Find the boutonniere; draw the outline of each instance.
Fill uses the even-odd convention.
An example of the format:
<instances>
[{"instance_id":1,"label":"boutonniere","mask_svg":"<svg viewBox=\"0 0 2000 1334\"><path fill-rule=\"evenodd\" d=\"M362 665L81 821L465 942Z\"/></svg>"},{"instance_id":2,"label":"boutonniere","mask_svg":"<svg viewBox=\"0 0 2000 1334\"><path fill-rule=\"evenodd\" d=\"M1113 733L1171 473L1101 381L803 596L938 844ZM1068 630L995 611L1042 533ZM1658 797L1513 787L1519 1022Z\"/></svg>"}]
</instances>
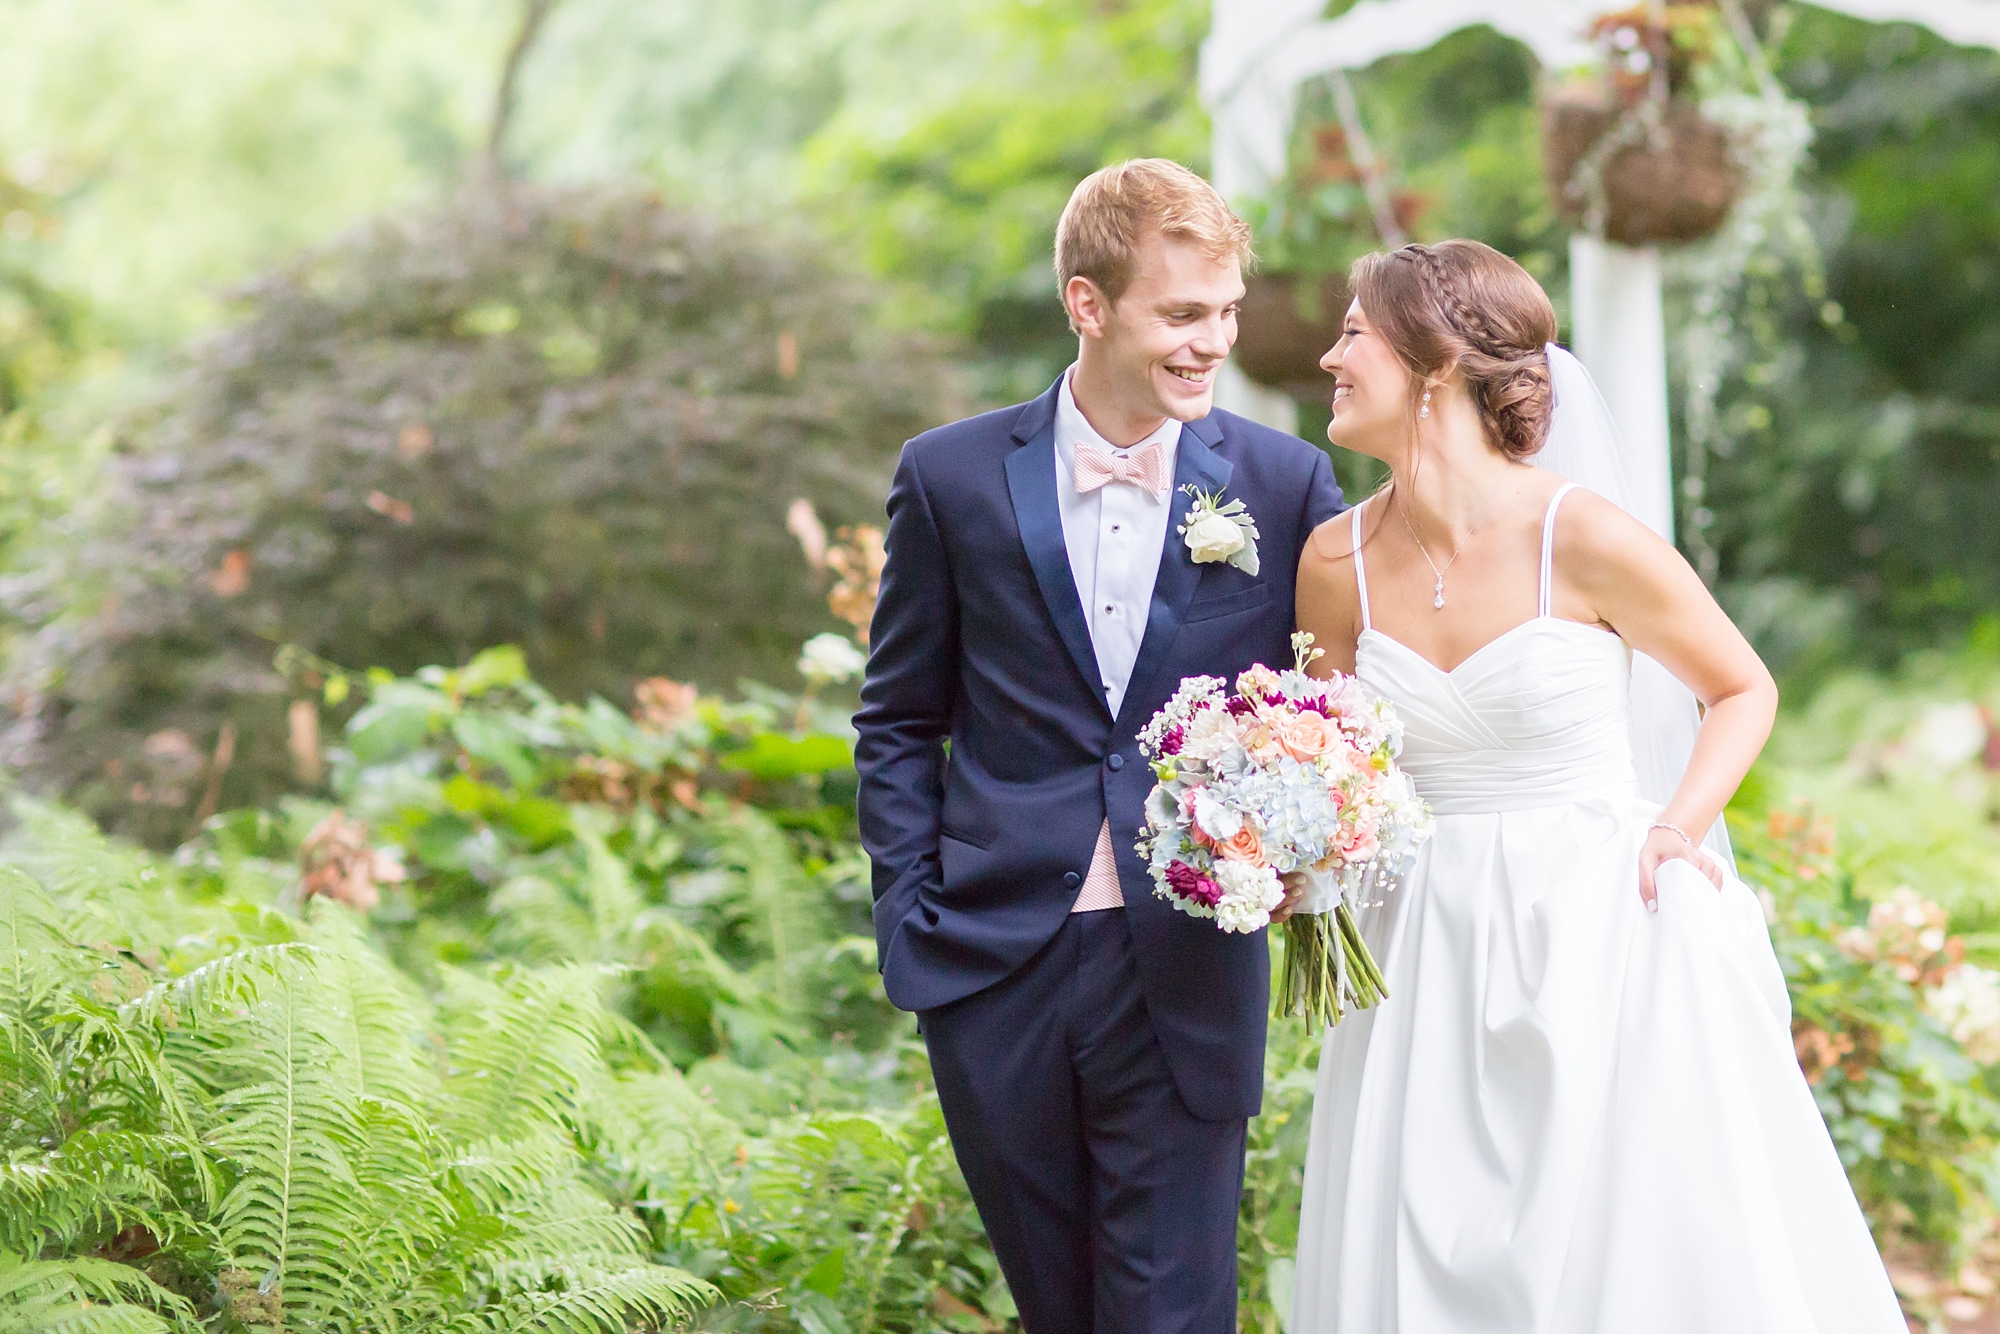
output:
<instances>
[{"instance_id":1,"label":"boutonniere","mask_svg":"<svg viewBox=\"0 0 2000 1334\"><path fill-rule=\"evenodd\" d=\"M1225 561L1254 578L1260 570L1257 547L1258 530L1243 501L1239 499L1220 504L1221 491L1209 493L1190 483L1179 489L1193 498L1187 521L1178 527L1195 564Z\"/></svg>"}]
</instances>

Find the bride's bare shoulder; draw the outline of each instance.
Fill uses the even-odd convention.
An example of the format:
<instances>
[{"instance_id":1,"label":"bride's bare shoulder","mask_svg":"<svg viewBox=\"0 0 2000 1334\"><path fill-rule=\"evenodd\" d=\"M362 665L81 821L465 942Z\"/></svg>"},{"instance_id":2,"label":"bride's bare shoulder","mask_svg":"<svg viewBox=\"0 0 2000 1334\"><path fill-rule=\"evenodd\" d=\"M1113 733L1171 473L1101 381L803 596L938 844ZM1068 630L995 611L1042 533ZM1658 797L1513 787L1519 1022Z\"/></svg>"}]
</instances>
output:
<instances>
[{"instance_id":1,"label":"bride's bare shoulder","mask_svg":"<svg viewBox=\"0 0 2000 1334\"><path fill-rule=\"evenodd\" d=\"M1350 566L1353 549L1353 512L1350 508L1319 524L1309 536L1302 553L1301 570L1302 577L1309 568L1322 573L1331 566L1344 570ZM1372 497L1353 508L1362 509L1364 530L1371 527L1375 520L1375 506Z\"/></svg>"},{"instance_id":2,"label":"bride's bare shoulder","mask_svg":"<svg viewBox=\"0 0 2000 1334\"><path fill-rule=\"evenodd\" d=\"M1583 487L1566 495L1557 516L1555 560L1559 571L1590 593L1606 593L1635 579L1648 585L1662 580L1675 581L1690 570L1678 550L1639 519L1608 499Z\"/></svg>"}]
</instances>

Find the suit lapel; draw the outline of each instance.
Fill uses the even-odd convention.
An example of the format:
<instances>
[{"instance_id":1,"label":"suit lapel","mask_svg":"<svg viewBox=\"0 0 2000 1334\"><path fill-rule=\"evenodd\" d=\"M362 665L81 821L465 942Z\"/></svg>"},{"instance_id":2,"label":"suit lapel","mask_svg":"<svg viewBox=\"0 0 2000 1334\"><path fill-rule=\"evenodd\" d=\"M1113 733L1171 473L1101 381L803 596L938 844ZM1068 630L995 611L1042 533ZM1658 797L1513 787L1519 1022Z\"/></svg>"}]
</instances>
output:
<instances>
[{"instance_id":1,"label":"suit lapel","mask_svg":"<svg viewBox=\"0 0 2000 1334\"><path fill-rule=\"evenodd\" d=\"M1221 442L1221 429L1213 413L1183 427L1177 450L1174 490L1170 497L1171 512L1153 592L1146 630L1125 692L1116 731L1120 737L1137 731L1138 720L1132 716L1149 693L1148 687L1174 641L1201 576L1201 568L1193 562L1179 529L1186 521L1195 501L1180 488L1192 484L1212 494L1222 491L1232 475L1232 465L1211 447Z\"/></svg>"},{"instance_id":2,"label":"suit lapel","mask_svg":"<svg viewBox=\"0 0 2000 1334\"><path fill-rule=\"evenodd\" d=\"M1012 432L1021 445L1008 456L1003 465L1020 534L1040 592L1061 639L1107 721L1110 713L1091 639L1067 553L1057 489L1054 420L1059 382L1046 393L1025 407Z\"/></svg>"}]
</instances>

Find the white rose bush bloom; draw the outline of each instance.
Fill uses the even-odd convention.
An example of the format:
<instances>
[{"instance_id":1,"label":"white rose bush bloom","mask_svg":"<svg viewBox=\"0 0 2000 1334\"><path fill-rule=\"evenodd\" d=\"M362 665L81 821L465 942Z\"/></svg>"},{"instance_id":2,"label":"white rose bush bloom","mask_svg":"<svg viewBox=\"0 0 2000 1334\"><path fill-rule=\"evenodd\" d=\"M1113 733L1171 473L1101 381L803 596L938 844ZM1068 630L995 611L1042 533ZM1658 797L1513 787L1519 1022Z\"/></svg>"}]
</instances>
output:
<instances>
[{"instance_id":1,"label":"white rose bush bloom","mask_svg":"<svg viewBox=\"0 0 2000 1334\"><path fill-rule=\"evenodd\" d=\"M866 656L850 639L838 633L826 632L814 636L803 645L797 668L808 680L820 684L844 682L853 678L866 668Z\"/></svg>"},{"instance_id":2,"label":"white rose bush bloom","mask_svg":"<svg viewBox=\"0 0 2000 1334\"><path fill-rule=\"evenodd\" d=\"M1353 914L1373 895L1393 888L1431 831L1431 815L1396 764L1403 729L1391 706L1352 675L1310 678L1304 668L1320 654L1307 633L1294 634L1295 668L1277 672L1258 663L1239 675L1233 695L1219 677L1189 677L1139 735L1140 746L1157 776L1138 850L1147 860L1157 895L1191 916L1214 919L1224 931L1247 933L1265 928L1284 897L1283 876L1296 872L1320 875L1332 890L1331 903L1297 912L1285 922L1285 966L1276 990L1275 1013L1301 1015L1311 1029L1377 1003L1387 994L1382 975L1361 937Z\"/></svg>"},{"instance_id":3,"label":"white rose bush bloom","mask_svg":"<svg viewBox=\"0 0 2000 1334\"><path fill-rule=\"evenodd\" d=\"M1945 979L1925 993L1926 1008L1944 1025L1972 1059L1982 1064L2000 1063L2000 974L1971 964L1963 964L1951 971Z\"/></svg>"}]
</instances>

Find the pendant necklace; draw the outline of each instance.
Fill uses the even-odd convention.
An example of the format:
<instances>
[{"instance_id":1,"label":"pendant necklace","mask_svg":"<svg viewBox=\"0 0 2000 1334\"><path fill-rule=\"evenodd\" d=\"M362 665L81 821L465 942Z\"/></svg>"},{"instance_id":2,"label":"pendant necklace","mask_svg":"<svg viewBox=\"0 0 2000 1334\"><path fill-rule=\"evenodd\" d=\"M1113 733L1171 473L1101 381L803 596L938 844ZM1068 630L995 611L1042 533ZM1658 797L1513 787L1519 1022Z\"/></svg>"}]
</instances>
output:
<instances>
[{"instance_id":1,"label":"pendant necklace","mask_svg":"<svg viewBox=\"0 0 2000 1334\"><path fill-rule=\"evenodd\" d=\"M1464 541L1459 544L1441 569L1432 559L1410 521L1398 495L1395 501L1396 507L1419 550L1432 569L1436 578L1433 608L1442 610L1446 604L1444 589L1444 576L1463 549ZM1471 537L1469 532L1466 541Z\"/></svg>"}]
</instances>

